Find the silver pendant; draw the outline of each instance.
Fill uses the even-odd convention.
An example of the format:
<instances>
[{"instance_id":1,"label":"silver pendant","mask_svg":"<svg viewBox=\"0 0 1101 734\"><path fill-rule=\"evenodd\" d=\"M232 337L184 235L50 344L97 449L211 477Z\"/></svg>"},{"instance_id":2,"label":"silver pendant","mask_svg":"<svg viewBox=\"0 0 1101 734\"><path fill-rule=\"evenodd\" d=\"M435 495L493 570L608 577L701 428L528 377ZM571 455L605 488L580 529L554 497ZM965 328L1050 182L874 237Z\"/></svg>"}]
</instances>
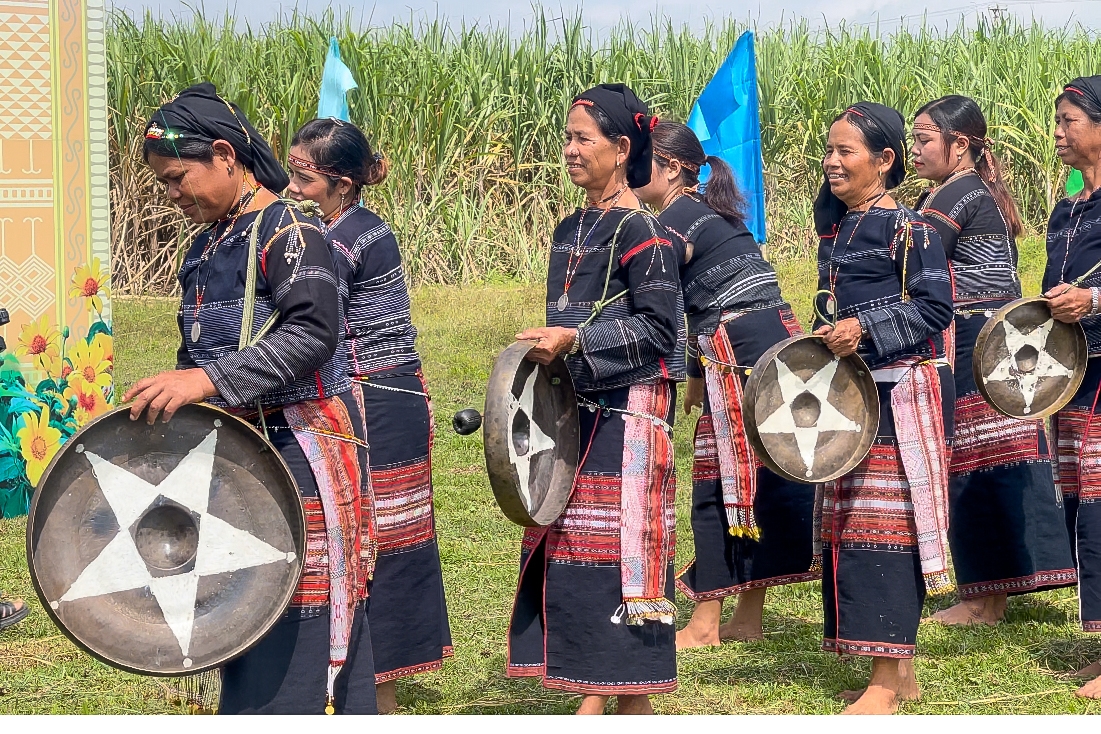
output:
<instances>
[{"instance_id":1,"label":"silver pendant","mask_svg":"<svg viewBox=\"0 0 1101 734\"><path fill-rule=\"evenodd\" d=\"M193 322L191 329L191 338L194 343L198 343L200 338L201 330L200 324L197 320Z\"/></svg>"},{"instance_id":2,"label":"silver pendant","mask_svg":"<svg viewBox=\"0 0 1101 734\"><path fill-rule=\"evenodd\" d=\"M569 301L567 293L563 293L558 300L556 305L558 312L564 312L569 305Z\"/></svg>"},{"instance_id":3,"label":"silver pendant","mask_svg":"<svg viewBox=\"0 0 1101 734\"><path fill-rule=\"evenodd\" d=\"M825 304L825 308L827 315L833 317L836 313L836 305L834 297L831 295L827 297Z\"/></svg>"}]
</instances>

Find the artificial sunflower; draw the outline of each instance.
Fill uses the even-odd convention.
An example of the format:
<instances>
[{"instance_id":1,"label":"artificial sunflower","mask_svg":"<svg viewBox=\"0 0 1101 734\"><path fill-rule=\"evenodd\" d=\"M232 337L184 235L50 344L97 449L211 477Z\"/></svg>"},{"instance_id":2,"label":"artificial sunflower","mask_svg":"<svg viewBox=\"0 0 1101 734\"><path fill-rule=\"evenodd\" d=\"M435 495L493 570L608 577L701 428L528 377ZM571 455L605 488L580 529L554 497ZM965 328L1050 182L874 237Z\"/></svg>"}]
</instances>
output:
<instances>
[{"instance_id":1,"label":"artificial sunflower","mask_svg":"<svg viewBox=\"0 0 1101 734\"><path fill-rule=\"evenodd\" d=\"M78 379L70 382L64 393L65 400L76 400L75 416L78 426L82 426L91 420L108 411L110 407L105 398L102 391L96 384L83 381Z\"/></svg>"},{"instance_id":2,"label":"artificial sunflower","mask_svg":"<svg viewBox=\"0 0 1101 734\"><path fill-rule=\"evenodd\" d=\"M105 356L102 343L94 339L91 343L81 340L77 342L69 354L69 358L72 364L72 371L67 377L70 385L82 382L101 389L110 386L112 379L111 374L112 364Z\"/></svg>"},{"instance_id":3,"label":"artificial sunflower","mask_svg":"<svg viewBox=\"0 0 1101 734\"><path fill-rule=\"evenodd\" d=\"M36 485L45 469L61 446L61 431L51 426L49 408L43 407L40 415L29 411L21 416L25 425L16 432L21 454L25 460L27 476L32 485Z\"/></svg>"},{"instance_id":4,"label":"artificial sunflower","mask_svg":"<svg viewBox=\"0 0 1101 734\"><path fill-rule=\"evenodd\" d=\"M20 356L30 356L34 365L39 369L51 375L57 375L60 371L61 336L57 329L49 325L46 314L38 319L27 323L22 328L18 339L19 343L16 349L16 354Z\"/></svg>"},{"instance_id":5,"label":"artificial sunflower","mask_svg":"<svg viewBox=\"0 0 1101 734\"><path fill-rule=\"evenodd\" d=\"M103 271L99 258L93 258L90 264L77 267L74 273L70 288L70 297L75 299L83 297L90 300L91 307L98 313L102 311L103 305L101 297L110 297L110 289L108 285L109 275Z\"/></svg>"}]
</instances>

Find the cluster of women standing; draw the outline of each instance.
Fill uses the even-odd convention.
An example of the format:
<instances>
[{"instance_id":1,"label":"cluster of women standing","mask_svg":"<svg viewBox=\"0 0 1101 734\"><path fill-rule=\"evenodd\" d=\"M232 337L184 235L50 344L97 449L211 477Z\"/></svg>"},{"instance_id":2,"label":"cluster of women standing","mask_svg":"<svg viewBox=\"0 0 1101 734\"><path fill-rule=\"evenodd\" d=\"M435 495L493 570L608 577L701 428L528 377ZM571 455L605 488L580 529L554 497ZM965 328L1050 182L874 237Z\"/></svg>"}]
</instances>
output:
<instances>
[{"instance_id":1,"label":"cluster of women standing","mask_svg":"<svg viewBox=\"0 0 1101 734\"><path fill-rule=\"evenodd\" d=\"M766 588L822 578L825 650L874 658L867 688L845 693L851 713L887 713L920 694L912 663L925 595L949 590L949 555L962 602L933 617L945 624L997 623L1010 595L1078 583L1083 627L1101 631L1101 422L1093 423L1101 385L1101 287L1101 162L1101 76L1072 81L1056 101L1056 150L1063 162L1082 171L1086 189L1054 207L1049 224L1044 288L1055 319L1084 325L1092 357L1081 390L1050 424L1005 418L983 402L971 375L971 349L989 312L1021 296L1015 241L1022 227L975 102L959 95L937 99L916 112L908 151L904 116L885 105L859 101L837 116L829 130L814 220L819 237L817 312L831 317L812 326L836 356L858 354L872 370L883 411L868 458L845 476L817 487L789 481L760 466L745 436L740 400L747 368L776 343L803 332L771 268L743 224L742 198L728 166L708 155L687 126L657 120L626 85L602 84L575 97L568 114L563 151L568 176L588 199L552 233L545 325L516 335L536 342L528 357L540 363L565 358L581 403L582 456L569 504L551 527L526 530L508 636L508 676L540 676L544 686L581 694L580 713L601 713L613 695L621 713L651 713L650 696L677 688L676 649L760 637ZM259 645L224 668L220 711L286 713L392 711L395 678L437 668L451 646L431 500L432 414L420 370L397 243L386 224L360 204L361 188L383 180L387 166L354 125L315 119L292 140L289 177L240 110L201 83L157 110L146 129L145 159L187 216L208 226L191 245L182 265L178 369L139 381L128 394L134 419L168 417L183 404L205 400L232 409L266 431L299 482L308 523L307 568L288 614ZM675 483L672 430L679 381L687 381L683 410L702 409L695 431L692 501L695 559L674 573ZM919 175L936 184L910 208L890 194L905 178L908 153ZM674 586L697 603L688 626L675 632ZM1086 668L1080 695L1101 699L1101 663ZM720 625L724 598L739 596L734 618ZM698 185L703 167L711 168L705 192Z\"/></svg>"}]
</instances>

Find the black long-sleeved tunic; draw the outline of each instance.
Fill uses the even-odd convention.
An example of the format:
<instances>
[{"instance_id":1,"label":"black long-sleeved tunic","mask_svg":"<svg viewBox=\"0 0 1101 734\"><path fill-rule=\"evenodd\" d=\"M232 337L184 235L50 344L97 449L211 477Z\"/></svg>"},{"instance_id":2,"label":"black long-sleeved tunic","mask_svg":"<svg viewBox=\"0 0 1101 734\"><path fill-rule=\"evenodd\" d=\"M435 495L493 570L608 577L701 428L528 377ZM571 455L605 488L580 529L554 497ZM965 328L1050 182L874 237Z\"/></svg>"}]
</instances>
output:
<instances>
[{"instance_id":1,"label":"black long-sleeved tunic","mask_svg":"<svg viewBox=\"0 0 1101 734\"><path fill-rule=\"evenodd\" d=\"M678 198L660 214L659 220L676 239L693 244L693 258L682 266L681 279L688 330L687 353L687 374L696 377L702 376L698 360L698 335L712 334L718 326L723 313L785 306L775 271L762 255L760 248L744 226L734 226L701 201L687 194Z\"/></svg>"},{"instance_id":2,"label":"black long-sleeved tunic","mask_svg":"<svg viewBox=\"0 0 1101 734\"><path fill-rule=\"evenodd\" d=\"M566 359L577 390L584 392L606 390L667 379L684 380L685 329L679 279L683 250L677 248L656 218L643 211L612 207L600 220L601 209L579 209L562 221L554 231L547 283L547 325L580 329L581 352ZM560 311L559 303L569 275L568 304ZM606 304L588 325L596 304L603 300Z\"/></svg>"},{"instance_id":3,"label":"black long-sleeved tunic","mask_svg":"<svg viewBox=\"0 0 1101 734\"><path fill-rule=\"evenodd\" d=\"M318 219L305 215L286 202L273 202L264 211L257 239L257 293L252 333L253 337L276 309L279 313L277 322L256 344L238 350L245 295L250 236L260 214L253 212L240 216L227 231L224 224L211 227L199 235L189 249L178 276L183 296L177 318L182 340L177 355L177 369L202 367L220 394L210 402L232 407L251 406L259 399L265 408L338 394L351 388L344 361L334 356L341 338L342 311L332 251Z\"/></svg>"},{"instance_id":4,"label":"black long-sleeved tunic","mask_svg":"<svg viewBox=\"0 0 1101 734\"><path fill-rule=\"evenodd\" d=\"M860 341L857 353L873 369L912 356L944 358L943 333L953 319L953 297L945 253L936 230L925 220L908 208L889 209L876 207L864 212L851 212L845 215L834 235L821 238L818 253L819 289L833 292L836 298L839 320L857 317L868 336ZM816 299L819 310L825 312L824 298L821 293Z\"/></svg>"}]
</instances>

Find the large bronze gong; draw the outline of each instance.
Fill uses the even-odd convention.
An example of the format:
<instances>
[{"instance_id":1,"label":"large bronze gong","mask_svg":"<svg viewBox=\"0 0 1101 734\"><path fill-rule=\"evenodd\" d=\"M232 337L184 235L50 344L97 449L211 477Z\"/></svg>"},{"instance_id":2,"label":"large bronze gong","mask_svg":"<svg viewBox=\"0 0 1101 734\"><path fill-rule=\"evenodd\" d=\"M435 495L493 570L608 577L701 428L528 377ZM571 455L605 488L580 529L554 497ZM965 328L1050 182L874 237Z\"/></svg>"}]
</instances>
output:
<instances>
[{"instance_id":1,"label":"large bronze gong","mask_svg":"<svg viewBox=\"0 0 1101 734\"><path fill-rule=\"evenodd\" d=\"M1080 323L1066 324L1053 319L1047 300L1040 296L1013 301L995 312L979 332L973 352L973 376L980 393L991 406L1007 416L1023 419L1042 419L1058 411L1072 399L1084 378L1088 355L1085 333Z\"/></svg>"},{"instance_id":2,"label":"large bronze gong","mask_svg":"<svg viewBox=\"0 0 1101 734\"><path fill-rule=\"evenodd\" d=\"M44 472L31 504L27 530L27 551L31 578L43 606L61 630L80 647L109 665L136 673L170 676L195 673L221 665L252 647L286 611L303 569L305 531L303 510L295 482L278 452L249 424L211 406L195 405L182 408L169 423L152 425L129 419L129 408L120 408L89 423L69 440Z\"/></svg>"},{"instance_id":3,"label":"large bronze gong","mask_svg":"<svg viewBox=\"0 0 1101 734\"><path fill-rule=\"evenodd\" d=\"M865 363L856 355L838 359L825 345L820 336L804 335L779 342L763 354L751 371L744 390L743 415L747 436L758 458L777 474L803 483L819 483L837 478L857 466L868 453L878 430L880 407L875 382Z\"/></svg>"},{"instance_id":4,"label":"large bronze gong","mask_svg":"<svg viewBox=\"0 0 1101 734\"><path fill-rule=\"evenodd\" d=\"M512 344L500 354L493 368L488 385L483 426L484 447L487 469L496 501L508 519L519 525L533 527L549 525L558 518L569 499L579 459L579 426L577 402L572 379L564 361L558 357L547 367L525 359L535 342L521 341Z\"/></svg>"}]
</instances>

